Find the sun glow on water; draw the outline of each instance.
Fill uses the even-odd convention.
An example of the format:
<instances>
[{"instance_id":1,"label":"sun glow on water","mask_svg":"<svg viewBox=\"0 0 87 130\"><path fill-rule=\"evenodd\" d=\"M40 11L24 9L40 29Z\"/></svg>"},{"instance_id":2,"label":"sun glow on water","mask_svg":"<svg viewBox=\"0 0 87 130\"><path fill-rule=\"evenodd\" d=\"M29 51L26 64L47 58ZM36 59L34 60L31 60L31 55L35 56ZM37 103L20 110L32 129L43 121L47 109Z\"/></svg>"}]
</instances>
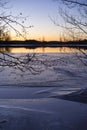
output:
<instances>
[{"instance_id":1,"label":"sun glow on water","mask_svg":"<svg viewBox=\"0 0 87 130\"><path fill-rule=\"evenodd\" d=\"M24 48L12 48L10 49L11 53L68 53L79 52L79 50L77 49L65 47L58 47L54 48L46 47L45 48L41 47L41 48L32 49Z\"/></svg>"}]
</instances>

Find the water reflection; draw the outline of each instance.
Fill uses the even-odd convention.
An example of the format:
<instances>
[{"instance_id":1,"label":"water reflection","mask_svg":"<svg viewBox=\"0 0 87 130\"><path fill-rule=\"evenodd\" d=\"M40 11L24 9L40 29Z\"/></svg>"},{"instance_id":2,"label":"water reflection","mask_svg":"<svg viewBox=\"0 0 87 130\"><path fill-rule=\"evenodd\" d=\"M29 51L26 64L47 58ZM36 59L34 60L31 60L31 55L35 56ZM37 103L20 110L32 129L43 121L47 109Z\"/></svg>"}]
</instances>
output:
<instances>
[{"instance_id":1,"label":"water reflection","mask_svg":"<svg viewBox=\"0 0 87 130\"><path fill-rule=\"evenodd\" d=\"M2 47L4 48L0 48L0 52L11 52L12 49L8 47Z\"/></svg>"},{"instance_id":2,"label":"water reflection","mask_svg":"<svg viewBox=\"0 0 87 130\"><path fill-rule=\"evenodd\" d=\"M20 48L15 47L17 48L0 48L1 53L2 52L6 52L17 53L68 53L73 52L71 53L75 52L79 52L79 49L77 48L61 47L53 47L55 48L51 47L40 47L32 49L22 47ZM82 50L86 52L87 52L87 50L81 49Z\"/></svg>"},{"instance_id":3,"label":"water reflection","mask_svg":"<svg viewBox=\"0 0 87 130\"><path fill-rule=\"evenodd\" d=\"M60 52L58 53L62 52L60 53L66 52L64 53L68 52L66 53L71 52L78 52L79 50L75 48L61 47L52 48L48 47L40 47L38 48L33 49L25 48L11 48L11 52L14 53L21 53L19 52L26 53L55 53Z\"/></svg>"}]
</instances>

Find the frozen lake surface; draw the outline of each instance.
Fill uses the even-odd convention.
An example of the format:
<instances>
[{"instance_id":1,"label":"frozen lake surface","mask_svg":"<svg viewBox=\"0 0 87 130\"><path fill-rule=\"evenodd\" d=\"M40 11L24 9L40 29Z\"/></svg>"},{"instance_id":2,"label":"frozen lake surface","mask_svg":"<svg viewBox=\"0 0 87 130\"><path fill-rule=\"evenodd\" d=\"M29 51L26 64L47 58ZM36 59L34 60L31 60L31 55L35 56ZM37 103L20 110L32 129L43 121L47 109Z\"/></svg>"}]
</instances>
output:
<instances>
[{"instance_id":1,"label":"frozen lake surface","mask_svg":"<svg viewBox=\"0 0 87 130\"><path fill-rule=\"evenodd\" d=\"M39 54L40 53L36 54L37 59L40 59L37 61L43 61L41 62L34 62L33 67L35 67L40 70L42 70L41 73L37 74L32 74L28 69L24 71L20 70L21 69L15 67L9 66L0 67L0 129L3 130L36 130L87 130L87 65L86 67L87 61L87 57L81 53L57 53ZM24 54L12 54L12 56L20 57L19 56L21 55L24 59ZM4 58L7 64L6 58L7 59L9 59L7 55ZM1 58L0 63L4 63L5 62L1 62ZM2 53L0 56L3 57Z\"/></svg>"},{"instance_id":2,"label":"frozen lake surface","mask_svg":"<svg viewBox=\"0 0 87 130\"><path fill-rule=\"evenodd\" d=\"M57 87L21 87L1 87L0 90L0 128L6 130L29 130L37 130L35 129L42 130L66 130L83 130L81 129L87 130L87 99L85 103L84 102L83 103L81 99L86 98L87 98L79 94L81 94L78 90L77 97L79 97L81 96L80 100L79 102L76 100L74 99L73 101L73 94L71 98L72 98L72 101L69 100L69 96L68 95L68 99L64 98L60 98L58 95L60 92ZM87 89L86 91L86 95L87 97Z\"/></svg>"},{"instance_id":3,"label":"frozen lake surface","mask_svg":"<svg viewBox=\"0 0 87 130\"><path fill-rule=\"evenodd\" d=\"M41 73L37 74L32 74L29 69L28 69L21 71L21 67L17 69L16 64L13 68L10 64L10 67L6 66L2 67L0 67L0 86L9 86L32 87L32 86L36 87L44 87L48 86L51 87L55 87L55 86L60 88L64 87L65 89L66 87L73 88L86 88L87 84L86 85L87 77L87 58L85 55L77 53L52 53L48 54L42 53L44 54L36 54L35 58L36 57L38 59L37 62L35 62L33 61L30 66L30 67L33 66L33 68L38 70L39 72L41 69ZM18 53L20 54L12 54L12 56L19 57L20 55L25 56L25 60L26 58L26 54L22 54ZM14 63L15 60L16 59L12 59ZM2 60L1 63L3 63ZM8 58L10 57L5 57ZM21 66L21 64L19 65Z\"/></svg>"}]
</instances>

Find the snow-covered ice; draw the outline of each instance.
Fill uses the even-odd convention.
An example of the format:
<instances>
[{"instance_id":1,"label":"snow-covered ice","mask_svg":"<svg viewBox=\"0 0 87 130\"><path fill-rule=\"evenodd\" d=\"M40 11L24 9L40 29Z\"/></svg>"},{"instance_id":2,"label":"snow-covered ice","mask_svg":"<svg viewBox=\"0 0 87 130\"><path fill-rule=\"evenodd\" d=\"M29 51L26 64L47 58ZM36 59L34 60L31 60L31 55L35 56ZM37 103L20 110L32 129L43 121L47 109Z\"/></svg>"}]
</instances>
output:
<instances>
[{"instance_id":1,"label":"snow-covered ice","mask_svg":"<svg viewBox=\"0 0 87 130\"><path fill-rule=\"evenodd\" d=\"M87 66L84 65L84 62L87 63L87 61L84 55L80 56L80 60L76 55L77 54L72 53L62 54L59 53L55 54L37 54L37 58L38 57L42 59L46 59L45 66L41 66L44 67L44 71L38 75L34 75L27 71L23 72L19 70L7 67L5 67L3 71L0 72L0 129L3 130L87 130Z\"/></svg>"}]
</instances>

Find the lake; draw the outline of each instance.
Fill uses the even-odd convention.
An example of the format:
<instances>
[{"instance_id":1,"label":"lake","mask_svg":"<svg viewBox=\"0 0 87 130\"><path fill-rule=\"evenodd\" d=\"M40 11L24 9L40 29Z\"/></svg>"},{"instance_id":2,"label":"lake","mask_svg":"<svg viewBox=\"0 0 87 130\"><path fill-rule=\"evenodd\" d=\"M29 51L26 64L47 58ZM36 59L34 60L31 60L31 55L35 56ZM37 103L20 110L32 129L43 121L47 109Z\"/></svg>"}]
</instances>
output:
<instances>
[{"instance_id":1,"label":"lake","mask_svg":"<svg viewBox=\"0 0 87 130\"><path fill-rule=\"evenodd\" d=\"M63 48L65 47L61 48L40 48L34 49L16 48L11 48L10 53L0 53L0 86L13 86L32 87L48 87L71 88L85 88L87 85L87 52L83 50L74 49L68 48Z\"/></svg>"},{"instance_id":2,"label":"lake","mask_svg":"<svg viewBox=\"0 0 87 130\"><path fill-rule=\"evenodd\" d=\"M5 130L33 130L37 129L38 130L47 130L45 129L54 130L68 130L72 129L73 130L77 129L82 130L82 129L87 130L87 51L82 49L81 50L77 49L63 48L39 48L35 49L15 48L2 48L0 54L0 110L1 114L0 119L0 127Z\"/></svg>"},{"instance_id":3,"label":"lake","mask_svg":"<svg viewBox=\"0 0 87 130\"><path fill-rule=\"evenodd\" d=\"M8 48L10 47L4 48L5 47L1 48L0 47L0 51L4 52L8 51L6 52L17 53L59 53L63 52L61 53L67 52L65 53L72 52L79 52L77 51L82 50L86 52L87 52L87 49L83 49L75 48L76 47L72 48L73 47L69 48L71 47L42 47L32 48L34 49L30 48L19 47L17 48L18 47L12 48L13 47Z\"/></svg>"}]
</instances>

